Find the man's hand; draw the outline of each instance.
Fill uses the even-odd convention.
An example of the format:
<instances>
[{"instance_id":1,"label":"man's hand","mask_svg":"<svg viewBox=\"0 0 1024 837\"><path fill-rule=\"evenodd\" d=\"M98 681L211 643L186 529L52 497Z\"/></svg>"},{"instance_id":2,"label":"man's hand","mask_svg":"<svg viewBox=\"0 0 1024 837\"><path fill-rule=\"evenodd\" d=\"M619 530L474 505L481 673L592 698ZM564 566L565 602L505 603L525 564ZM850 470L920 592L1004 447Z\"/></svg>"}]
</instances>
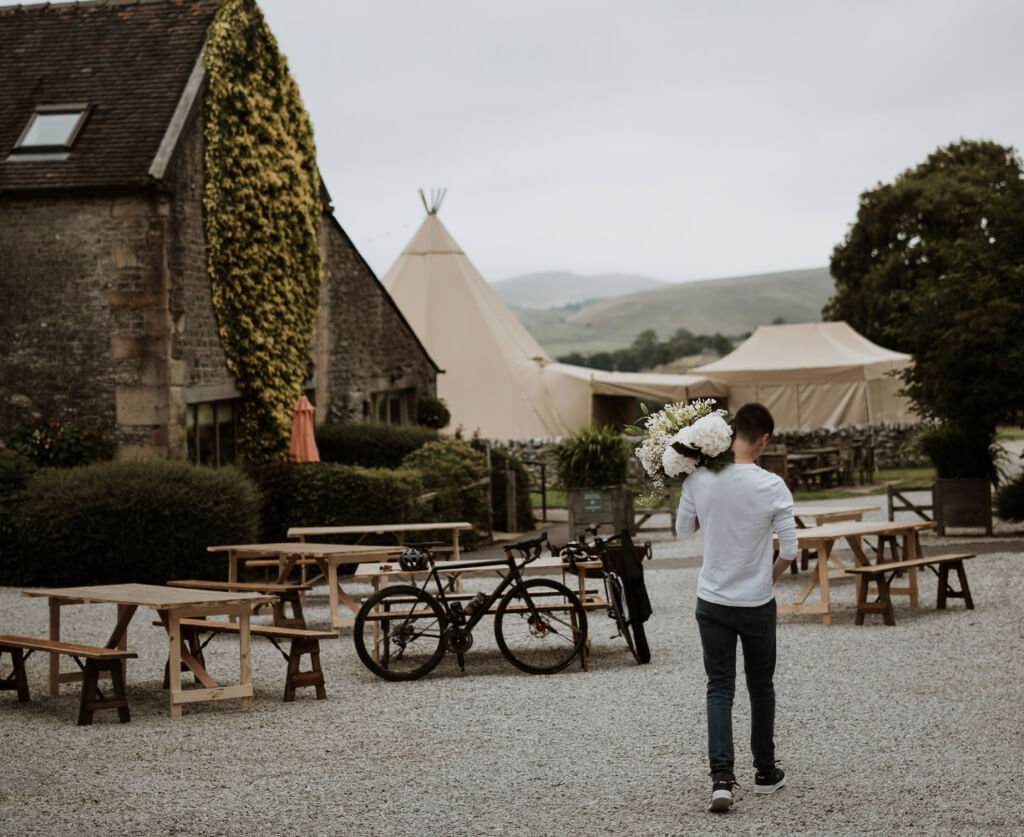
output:
<instances>
[{"instance_id":1,"label":"man's hand","mask_svg":"<svg viewBox=\"0 0 1024 837\"><path fill-rule=\"evenodd\" d=\"M773 562L772 579L773 585L777 580L790 566L795 558L787 560L780 557Z\"/></svg>"}]
</instances>

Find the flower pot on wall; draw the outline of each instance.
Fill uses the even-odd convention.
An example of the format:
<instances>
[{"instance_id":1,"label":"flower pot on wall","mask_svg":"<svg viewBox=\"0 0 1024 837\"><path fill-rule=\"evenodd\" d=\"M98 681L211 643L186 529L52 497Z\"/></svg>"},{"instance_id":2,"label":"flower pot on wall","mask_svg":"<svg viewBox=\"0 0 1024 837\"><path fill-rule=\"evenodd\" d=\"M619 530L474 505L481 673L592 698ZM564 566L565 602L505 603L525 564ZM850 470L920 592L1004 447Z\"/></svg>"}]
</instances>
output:
<instances>
[{"instance_id":1,"label":"flower pot on wall","mask_svg":"<svg viewBox=\"0 0 1024 837\"><path fill-rule=\"evenodd\" d=\"M935 481L932 487L933 514L937 525L938 534L945 535L947 527L980 527L985 529L986 535L992 535L992 497L990 480L983 478L942 478Z\"/></svg>"},{"instance_id":2,"label":"flower pot on wall","mask_svg":"<svg viewBox=\"0 0 1024 837\"><path fill-rule=\"evenodd\" d=\"M570 538L575 539L581 534L586 526L596 523L601 525L604 537L626 529L633 533L634 523L633 492L627 485L616 485L600 488L567 489L568 527Z\"/></svg>"}]
</instances>

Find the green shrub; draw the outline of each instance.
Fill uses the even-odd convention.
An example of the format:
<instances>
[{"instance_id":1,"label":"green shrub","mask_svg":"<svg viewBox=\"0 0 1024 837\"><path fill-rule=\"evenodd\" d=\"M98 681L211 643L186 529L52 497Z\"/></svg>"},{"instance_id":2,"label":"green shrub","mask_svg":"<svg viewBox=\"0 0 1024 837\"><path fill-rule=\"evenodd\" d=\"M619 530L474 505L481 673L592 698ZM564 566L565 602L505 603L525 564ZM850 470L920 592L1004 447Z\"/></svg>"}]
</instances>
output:
<instances>
[{"instance_id":1,"label":"green shrub","mask_svg":"<svg viewBox=\"0 0 1024 837\"><path fill-rule=\"evenodd\" d=\"M489 476L484 454L476 450L466 441L452 437L427 443L403 459L403 467L417 469L422 475L424 489L438 492L430 507L422 508L419 517L423 522L463 520L473 524L474 530L466 538L467 546L472 547L481 533L489 530ZM472 485L484 480L484 485Z\"/></svg>"},{"instance_id":2,"label":"green shrub","mask_svg":"<svg viewBox=\"0 0 1024 837\"><path fill-rule=\"evenodd\" d=\"M494 528L501 530L507 526L506 488L507 484L506 470L507 466L515 473L516 485L515 520L515 531L520 532L533 530L535 524L530 493L530 473L519 459L503 450L491 448L491 493L492 517Z\"/></svg>"},{"instance_id":3,"label":"green shrub","mask_svg":"<svg viewBox=\"0 0 1024 837\"><path fill-rule=\"evenodd\" d=\"M48 421L37 415L21 422L11 433L7 441L8 446L38 466L71 467L111 458L112 454L112 445L106 441L96 432L73 422Z\"/></svg>"},{"instance_id":4,"label":"green shrub","mask_svg":"<svg viewBox=\"0 0 1024 837\"><path fill-rule=\"evenodd\" d=\"M6 555L10 549L10 541L12 536L11 517L25 487L36 468L30 461L13 449L0 450L0 567L4 563Z\"/></svg>"},{"instance_id":5,"label":"green shrub","mask_svg":"<svg viewBox=\"0 0 1024 837\"><path fill-rule=\"evenodd\" d=\"M999 518L1010 521L1024 521L1024 474L1020 474L1017 478L1001 487L996 494L996 513Z\"/></svg>"},{"instance_id":6,"label":"green shrub","mask_svg":"<svg viewBox=\"0 0 1024 837\"><path fill-rule=\"evenodd\" d=\"M446 403L443 399L431 397L423 397L417 401L417 423L422 426L439 430L447 425L450 421L451 415Z\"/></svg>"},{"instance_id":7,"label":"green shrub","mask_svg":"<svg viewBox=\"0 0 1024 837\"><path fill-rule=\"evenodd\" d=\"M552 451L554 455L559 484L566 489L574 489L618 485L626 482L631 454L631 448L625 438L616 431L606 428L585 428L554 445Z\"/></svg>"},{"instance_id":8,"label":"green shrub","mask_svg":"<svg viewBox=\"0 0 1024 837\"><path fill-rule=\"evenodd\" d=\"M321 462L358 465L368 468L398 468L409 453L438 438L437 430L415 425L386 425L366 423L333 423L320 426L315 432Z\"/></svg>"},{"instance_id":9,"label":"green shrub","mask_svg":"<svg viewBox=\"0 0 1024 837\"><path fill-rule=\"evenodd\" d=\"M995 481L997 474L996 455L992 445L993 437L966 435L962 430L950 424L939 424L922 431L912 440L912 446L926 456L934 466L938 478L984 478Z\"/></svg>"},{"instance_id":10,"label":"green shrub","mask_svg":"<svg viewBox=\"0 0 1024 837\"><path fill-rule=\"evenodd\" d=\"M176 462L110 462L70 469L45 468L36 473L26 486L12 516L12 551L0 568L3 583L53 586L124 582L163 583L176 577L225 578L225 557L206 552L209 545L252 542L258 534L259 496L253 481L233 468L210 469Z\"/></svg>"},{"instance_id":11,"label":"green shrub","mask_svg":"<svg viewBox=\"0 0 1024 837\"><path fill-rule=\"evenodd\" d=\"M419 519L416 498L424 491L421 476L417 471L406 469L375 469L321 462L306 464L284 463L266 463L253 469L252 474L262 493L261 525L264 540L270 542L284 541L288 527L295 526L325 526L404 522L413 522Z\"/></svg>"}]
</instances>

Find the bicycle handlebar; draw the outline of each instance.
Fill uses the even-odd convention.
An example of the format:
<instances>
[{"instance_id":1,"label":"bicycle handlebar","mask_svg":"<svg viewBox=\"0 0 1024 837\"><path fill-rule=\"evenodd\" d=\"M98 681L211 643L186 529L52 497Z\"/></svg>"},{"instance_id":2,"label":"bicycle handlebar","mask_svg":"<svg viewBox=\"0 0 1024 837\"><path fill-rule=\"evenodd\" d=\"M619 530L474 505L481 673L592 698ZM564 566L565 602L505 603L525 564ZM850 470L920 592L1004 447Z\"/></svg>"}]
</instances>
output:
<instances>
[{"instance_id":1,"label":"bicycle handlebar","mask_svg":"<svg viewBox=\"0 0 1024 837\"><path fill-rule=\"evenodd\" d=\"M506 553L510 555L512 550L517 550L523 554L527 563L531 562L540 557L542 545L548 542L548 537L546 531L537 537L504 546Z\"/></svg>"}]
</instances>

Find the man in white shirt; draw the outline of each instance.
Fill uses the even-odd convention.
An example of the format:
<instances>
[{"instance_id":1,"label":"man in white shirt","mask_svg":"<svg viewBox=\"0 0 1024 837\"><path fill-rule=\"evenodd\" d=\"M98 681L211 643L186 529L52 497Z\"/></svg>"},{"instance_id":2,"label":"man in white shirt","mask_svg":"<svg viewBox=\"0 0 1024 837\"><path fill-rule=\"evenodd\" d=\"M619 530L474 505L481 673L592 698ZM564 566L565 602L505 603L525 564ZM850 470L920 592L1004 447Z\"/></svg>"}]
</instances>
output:
<instances>
[{"instance_id":1,"label":"man in white shirt","mask_svg":"<svg viewBox=\"0 0 1024 837\"><path fill-rule=\"evenodd\" d=\"M704 534L703 564L698 578L696 616L700 632L707 683L708 751L713 789L709 811L727 811L732 805L735 785L732 708L735 690L737 637L742 645L746 680L751 704L751 747L756 771L754 789L756 793L771 793L784 784L784 772L775 765L774 736L775 695L773 681L776 659L776 605L772 586L797 555L792 495L782 478L755 465L775 427L773 417L762 404L744 404L734 416L733 463L716 473L702 467L684 480L677 518L677 537L688 537L700 528ZM773 531L779 538L779 558L773 562Z\"/></svg>"}]
</instances>

